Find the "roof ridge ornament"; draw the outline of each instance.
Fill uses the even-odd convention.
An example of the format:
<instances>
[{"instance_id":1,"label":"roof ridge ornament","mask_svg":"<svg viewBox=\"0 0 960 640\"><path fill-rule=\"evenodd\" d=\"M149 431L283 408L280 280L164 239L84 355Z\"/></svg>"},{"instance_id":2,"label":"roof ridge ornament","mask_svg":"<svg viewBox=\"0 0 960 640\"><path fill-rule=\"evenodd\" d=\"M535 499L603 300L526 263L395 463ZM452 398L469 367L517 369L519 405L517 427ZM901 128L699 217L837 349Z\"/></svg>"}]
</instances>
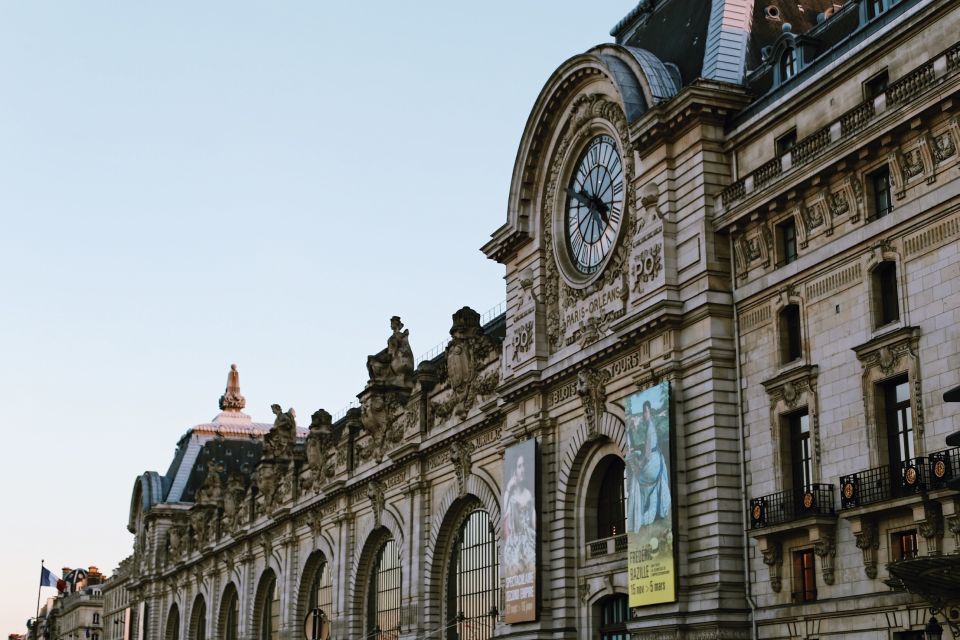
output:
<instances>
[{"instance_id":1,"label":"roof ridge ornament","mask_svg":"<svg viewBox=\"0 0 960 640\"><path fill-rule=\"evenodd\" d=\"M225 411L238 412L245 408L245 398L240 392L239 375L236 364L231 364L228 375L226 388L224 393L219 400L219 407L221 411Z\"/></svg>"}]
</instances>

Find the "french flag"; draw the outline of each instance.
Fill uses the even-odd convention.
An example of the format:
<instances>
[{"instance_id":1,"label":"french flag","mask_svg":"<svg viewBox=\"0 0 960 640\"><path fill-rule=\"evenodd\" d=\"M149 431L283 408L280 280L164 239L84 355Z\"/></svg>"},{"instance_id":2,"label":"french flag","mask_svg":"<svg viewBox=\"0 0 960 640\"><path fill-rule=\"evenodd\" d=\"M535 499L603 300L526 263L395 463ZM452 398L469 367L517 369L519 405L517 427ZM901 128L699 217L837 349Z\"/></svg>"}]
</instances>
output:
<instances>
[{"instance_id":1,"label":"french flag","mask_svg":"<svg viewBox=\"0 0 960 640\"><path fill-rule=\"evenodd\" d=\"M43 587L45 586L50 587L57 588L57 585L59 578L45 567L42 566L40 581L40 586Z\"/></svg>"}]
</instances>

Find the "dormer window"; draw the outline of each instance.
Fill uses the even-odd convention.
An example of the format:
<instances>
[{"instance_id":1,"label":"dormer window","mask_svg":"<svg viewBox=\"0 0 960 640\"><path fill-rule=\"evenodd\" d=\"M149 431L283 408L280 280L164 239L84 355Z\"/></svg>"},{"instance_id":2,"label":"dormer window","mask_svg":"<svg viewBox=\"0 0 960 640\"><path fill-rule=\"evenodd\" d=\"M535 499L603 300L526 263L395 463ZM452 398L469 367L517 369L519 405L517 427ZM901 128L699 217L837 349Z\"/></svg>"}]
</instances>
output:
<instances>
[{"instance_id":1,"label":"dormer window","mask_svg":"<svg viewBox=\"0 0 960 640\"><path fill-rule=\"evenodd\" d=\"M792 47L787 47L781 56L779 65L780 73L780 83L784 82L795 76L800 71L800 62L798 52Z\"/></svg>"}]
</instances>

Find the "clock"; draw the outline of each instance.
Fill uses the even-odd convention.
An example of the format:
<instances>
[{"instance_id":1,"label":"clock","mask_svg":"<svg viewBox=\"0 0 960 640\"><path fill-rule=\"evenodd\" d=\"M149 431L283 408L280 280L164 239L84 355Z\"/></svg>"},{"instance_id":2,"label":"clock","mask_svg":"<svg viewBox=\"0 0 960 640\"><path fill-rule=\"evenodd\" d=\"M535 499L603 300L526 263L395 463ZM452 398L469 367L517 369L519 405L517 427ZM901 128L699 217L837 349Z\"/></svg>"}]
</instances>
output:
<instances>
[{"instance_id":1,"label":"clock","mask_svg":"<svg viewBox=\"0 0 960 640\"><path fill-rule=\"evenodd\" d=\"M599 272L615 245L623 217L624 193L624 178L621 157L615 140L610 135L600 135L591 139L575 165L567 191L566 224L566 247L571 261L576 271L584 277Z\"/></svg>"}]
</instances>

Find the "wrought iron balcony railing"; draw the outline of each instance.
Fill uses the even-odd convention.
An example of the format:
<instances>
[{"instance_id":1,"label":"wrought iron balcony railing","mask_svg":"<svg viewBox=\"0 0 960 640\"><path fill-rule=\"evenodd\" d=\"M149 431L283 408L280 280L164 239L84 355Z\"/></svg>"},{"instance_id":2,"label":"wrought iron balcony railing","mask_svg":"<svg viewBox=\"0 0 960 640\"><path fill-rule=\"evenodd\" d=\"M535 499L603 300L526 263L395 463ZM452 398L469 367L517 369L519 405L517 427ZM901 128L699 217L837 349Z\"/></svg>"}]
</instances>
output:
<instances>
[{"instance_id":1,"label":"wrought iron balcony railing","mask_svg":"<svg viewBox=\"0 0 960 640\"><path fill-rule=\"evenodd\" d=\"M797 490L791 489L765 496L751 499L749 516L751 529L792 522L813 515L833 515L835 511L834 504L833 485L825 484L812 484Z\"/></svg>"},{"instance_id":2,"label":"wrought iron balcony railing","mask_svg":"<svg viewBox=\"0 0 960 640\"><path fill-rule=\"evenodd\" d=\"M892 465L883 466L840 477L841 508L844 509L868 505L921 492L946 488L949 481L960 477L960 447L932 453L925 457L919 457Z\"/></svg>"}]
</instances>

